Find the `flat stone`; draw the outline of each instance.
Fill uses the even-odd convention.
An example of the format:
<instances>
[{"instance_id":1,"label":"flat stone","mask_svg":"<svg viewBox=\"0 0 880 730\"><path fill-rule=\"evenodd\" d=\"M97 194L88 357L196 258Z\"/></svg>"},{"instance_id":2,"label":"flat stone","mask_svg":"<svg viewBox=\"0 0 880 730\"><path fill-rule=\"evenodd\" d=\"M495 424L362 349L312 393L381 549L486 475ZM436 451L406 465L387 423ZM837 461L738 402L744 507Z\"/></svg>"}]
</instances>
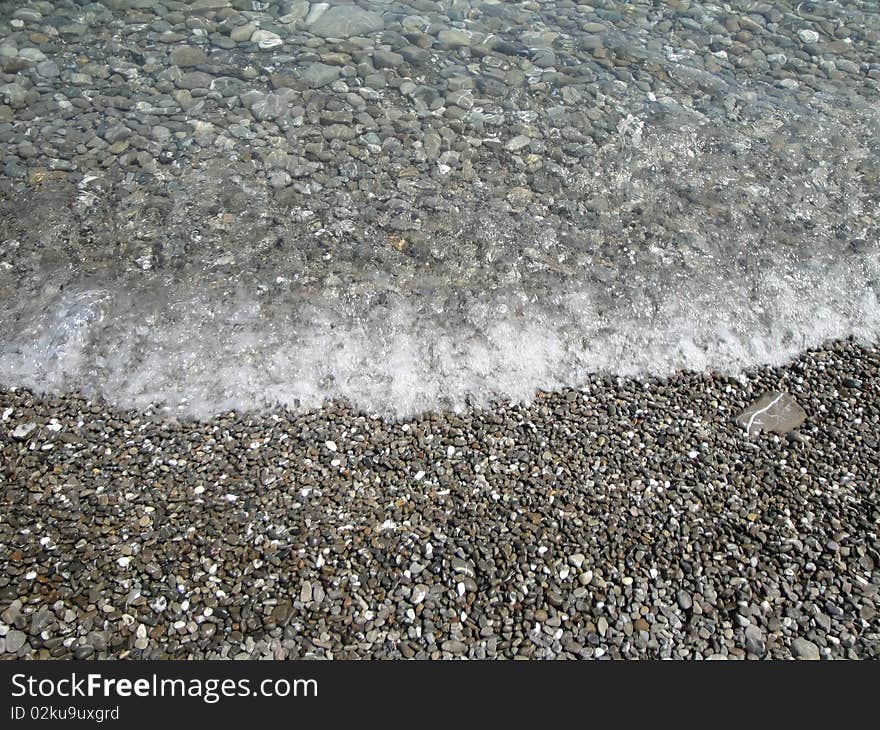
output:
<instances>
[{"instance_id":1,"label":"flat stone","mask_svg":"<svg viewBox=\"0 0 880 730\"><path fill-rule=\"evenodd\" d=\"M475 578L476 576L475 570L473 564L469 561L456 556L451 559L450 563L454 572L458 574L462 574L471 578Z\"/></svg>"},{"instance_id":2,"label":"flat stone","mask_svg":"<svg viewBox=\"0 0 880 730\"><path fill-rule=\"evenodd\" d=\"M52 78L60 75L60 70L58 65L54 61L48 60L37 64L35 68L37 73L44 78Z\"/></svg>"},{"instance_id":3,"label":"flat stone","mask_svg":"<svg viewBox=\"0 0 880 730\"><path fill-rule=\"evenodd\" d=\"M367 75L365 79L365 84L368 88L376 90L384 89L387 85L387 81L384 73L373 73Z\"/></svg>"},{"instance_id":4,"label":"flat stone","mask_svg":"<svg viewBox=\"0 0 880 730\"><path fill-rule=\"evenodd\" d=\"M176 84L181 88L190 90L200 88L208 89L211 85L213 77L206 73L202 72L190 72L182 75Z\"/></svg>"},{"instance_id":5,"label":"flat stone","mask_svg":"<svg viewBox=\"0 0 880 730\"><path fill-rule=\"evenodd\" d=\"M465 110L468 110L472 108L474 103L473 96L470 90L464 89L450 92L446 95L446 100L449 105L453 105Z\"/></svg>"},{"instance_id":6,"label":"flat stone","mask_svg":"<svg viewBox=\"0 0 880 730\"><path fill-rule=\"evenodd\" d=\"M242 95L242 103L249 108L254 117L259 121L276 119L285 115L288 111L290 98L295 93L288 88L274 92L265 93L256 91Z\"/></svg>"},{"instance_id":7,"label":"flat stone","mask_svg":"<svg viewBox=\"0 0 880 730\"><path fill-rule=\"evenodd\" d=\"M105 130L103 136L105 140L109 144L113 144L119 141L127 139L131 134L131 130L127 127L121 124L117 124L110 127Z\"/></svg>"},{"instance_id":8,"label":"flat stone","mask_svg":"<svg viewBox=\"0 0 880 730\"><path fill-rule=\"evenodd\" d=\"M784 392L769 392L752 404L737 417L736 422L745 427L749 437L761 431L767 431L779 434L785 434L797 428L803 424L806 418L806 413L791 395Z\"/></svg>"},{"instance_id":9,"label":"flat stone","mask_svg":"<svg viewBox=\"0 0 880 730\"><path fill-rule=\"evenodd\" d=\"M293 181L291 177L286 171L273 171L267 178L270 186L276 189L285 187Z\"/></svg>"},{"instance_id":10,"label":"flat stone","mask_svg":"<svg viewBox=\"0 0 880 730\"><path fill-rule=\"evenodd\" d=\"M293 23L305 19L309 12L310 8L310 3L306 0L295 0L292 2L288 2L285 7L286 13L279 18L279 22L286 24Z\"/></svg>"},{"instance_id":11,"label":"flat stone","mask_svg":"<svg viewBox=\"0 0 880 730\"><path fill-rule=\"evenodd\" d=\"M510 190L506 197L507 201L510 203L514 210L524 210L534 196L533 191L526 187L518 186Z\"/></svg>"},{"instance_id":12,"label":"flat stone","mask_svg":"<svg viewBox=\"0 0 880 730\"><path fill-rule=\"evenodd\" d=\"M791 646L792 656L798 659L805 660L820 660L820 652L818 646L812 642L801 637L797 637L792 641Z\"/></svg>"},{"instance_id":13,"label":"flat stone","mask_svg":"<svg viewBox=\"0 0 880 730\"><path fill-rule=\"evenodd\" d=\"M170 55L170 59L173 64L182 68L187 67L199 66L207 61L207 54L200 48L187 45L183 45L174 49Z\"/></svg>"},{"instance_id":14,"label":"flat stone","mask_svg":"<svg viewBox=\"0 0 880 730\"><path fill-rule=\"evenodd\" d=\"M50 609L44 606L31 616L30 633L33 636L37 636L52 625L55 621L54 615Z\"/></svg>"},{"instance_id":15,"label":"flat stone","mask_svg":"<svg viewBox=\"0 0 880 730\"><path fill-rule=\"evenodd\" d=\"M278 624L284 624L287 620L290 613L291 607L289 602L285 601L279 604L272 610L272 619Z\"/></svg>"},{"instance_id":16,"label":"flat stone","mask_svg":"<svg viewBox=\"0 0 880 730\"><path fill-rule=\"evenodd\" d=\"M323 128L323 136L328 140L337 139L347 141L353 140L356 136L356 132L351 126L339 124L332 124Z\"/></svg>"},{"instance_id":17,"label":"flat stone","mask_svg":"<svg viewBox=\"0 0 880 730\"><path fill-rule=\"evenodd\" d=\"M7 624L12 624L20 614L21 607L22 605L20 600L16 599L0 614L0 620Z\"/></svg>"},{"instance_id":18,"label":"flat stone","mask_svg":"<svg viewBox=\"0 0 880 730\"><path fill-rule=\"evenodd\" d=\"M25 644L27 636L23 632L16 629L12 629L7 634L5 638L6 640L6 651L9 653L16 653Z\"/></svg>"},{"instance_id":19,"label":"flat stone","mask_svg":"<svg viewBox=\"0 0 880 730\"><path fill-rule=\"evenodd\" d=\"M250 41L257 44L261 49L266 50L277 47L283 44L283 41L279 35L270 31L260 29L254 32L251 36Z\"/></svg>"},{"instance_id":20,"label":"flat stone","mask_svg":"<svg viewBox=\"0 0 880 730\"><path fill-rule=\"evenodd\" d=\"M376 50L373 55L373 65L377 68L395 68L401 65L404 61L404 57L400 54L395 52L383 50Z\"/></svg>"},{"instance_id":21,"label":"flat stone","mask_svg":"<svg viewBox=\"0 0 880 730\"><path fill-rule=\"evenodd\" d=\"M229 35L232 40L238 42L245 42L249 41L258 28L254 25L249 23L244 25L233 28L230 32Z\"/></svg>"},{"instance_id":22,"label":"flat stone","mask_svg":"<svg viewBox=\"0 0 880 730\"><path fill-rule=\"evenodd\" d=\"M36 10L28 8L20 8L13 13L13 17L28 22L39 22L42 18L42 14Z\"/></svg>"},{"instance_id":23,"label":"flat stone","mask_svg":"<svg viewBox=\"0 0 880 730\"><path fill-rule=\"evenodd\" d=\"M686 591L682 589L677 592L677 602L680 608L685 611L691 609L693 605L693 601L691 595Z\"/></svg>"},{"instance_id":24,"label":"flat stone","mask_svg":"<svg viewBox=\"0 0 880 730\"><path fill-rule=\"evenodd\" d=\"M473 41L471 34L465 31L451 29L453 30L441 30L437 35L438 41L445 46L450 48L470 46Z\"/></svg>"},{"instance_id":25,"label":"flat stone","mask_svg":"<svg viewBox=\"0 0 880 730\"><path fill-rule=\"evenodd\" d=\"M433 131L429 131L424 136L423 141L423 145L426 154L429 159L437 159L440 154L442 141L440 135Z\"/></svg>"},{"instance_id":26,"label":"flat stone","mask_svg":"<svg viewBox=\"0 0 880 730\"><path fill-rule=\"evenodd\" d=\"M445 640L441 646L442 650L454 654L463 654L467 650L467 646L463 642L455 640Z\"/></svg>"},{"instance_id":27,"label":"flat stone","mask_svg":"<svg viewBox=\"0 0 880 730\"><path fill-rule=\"evenodd\" d=\"M29 422L27 423L19 424L11 432L12 437L18 440L24 440L30 437L30 435L37 429L37 424L33 422Z\"/></svg>"},{"instance_id":28,"label":"flat stone","mask_svg":"<svg viewBox=\"0 0 880 730\"><path fill-rule=\"evenodd\" d=\"M416 584L413 588L410 595L410 601L413 605L417 605L423 602L427 596L429 592L428 586L424 584Z\"/></svg>"},{"instance_id":29,"label":"flat stone","mask_svg":"<svg viewBox=\"0 0 880 730\"><path fill-rule=\"evenodd\" d=\"M505 145L505 149L512 152L520 151L531 143L531 139L525 135L518 135L509 140Z\"/></svg>"},{"instance_id":30,"label":"flat stone","mask_svg":"<svg viewBox=\"0 0 880 730\"><path fill-rule=\"evenodd\" d=\"M744 632L745 636L745 647L748 652L762 657L766 652L766 646L764 640L763 634L759 628L753 623L746 627Z\"/></svg>"},{"instance_id":31,"label":"flat stone","mask_svg":"<svg viewBox=\"0 0 880 730\"><path fill-rule=\"evenodd\" d=\"M190 5L189 9L195 11L216 10L225 8L230 6L230 0L196 0Z\"/></svg>"},{"instance_id":32,"label":"flat stone","mask_svg":"<svg viewBox=\"0 0 880 730\"><path fill-rule=\"evenodd\" d=\"M563 100L566 104L573 105L579 103L582 99L582 94L577 88L570 86L566 86L562 88L561 93Z\"/></svg>"},{"instance_id":33,"label":"flat stone","mask_svg":"<svg viewBox=\"0 0 880 730\"><path fill-rule=\"evenodd\" d=\"M360 36L376 32L384 27L382 16L377 13L361 9L353 5L331 7L327 9L311 22L306 18L305 24L309 31L317 35L324 37L345 39L354 36Z\"/></svg>"},{"instance_id":34,"label":"flat stone","mask_svg":"<svg viewBox=\"0 0 880 730\"><path fill-rule=\"evenodd\" d=\"M316 62L303 67L300 76L311 88L319 88L331 83L339 78L341 71L340 67L322 63Z\"/></svg>"},{"instance_id":35,"label":"flat stone","mask_svg":"<svg viewBox=\"0 0 880 730\"><path fill-rule=\"evenodd\" d=\"M3 84L0 88L0 96L7 104L16 109L25 105L25 101L27 98L27 91L19 84Z\"/></svg>"},{"instance_id":36,"label":"flat stone","mask_svg":"<svg viewBox=\"0 0 880 730\"><path fill-rule=\"evenodd\" d=\"M29 47L18 50L18 58L36 63L44 61L48 58L46 56L43 52L36 48Z\"/></svg>"}]
</instances>

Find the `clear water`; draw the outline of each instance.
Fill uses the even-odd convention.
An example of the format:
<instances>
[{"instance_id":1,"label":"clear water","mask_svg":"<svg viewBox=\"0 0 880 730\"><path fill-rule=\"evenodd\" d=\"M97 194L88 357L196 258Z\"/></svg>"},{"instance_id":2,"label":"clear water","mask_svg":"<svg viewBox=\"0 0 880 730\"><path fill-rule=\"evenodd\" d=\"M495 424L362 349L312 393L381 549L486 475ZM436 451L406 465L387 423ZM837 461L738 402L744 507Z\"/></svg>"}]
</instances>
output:
<instances>
[{"instance_id":1,"label":"clear water","mask_svg":"<svg viewBox=\"0 0 880 730\"><path fill-rule=\"evenodd\" d=\"M610 29L606 43L638 51L670 78L664 95L601 78L595 89L618 111L615 129L575 166L561 167L555 203L518 203L514 189L523 185L513 166L479 178L463 192L435 174L428 191L400 177L392 194L419 204L418 239L366 221L354 187L314 191L314 207L285 203L235 148L159 169L145 188L137 174L95 168L73 186L14 184L0 217L0 383L56 392L81 391L123 406L162 404L175 413L204 416L230 409L309 408L338 397L370 411L399 415L497 398L528 399L537 390L579 385L591 371L641 376L711 368L733 373L758 363L779 363L825 340L852 336L875 343L880 335L880 177L880 108L872 90L842 83L839 89L797 93L747 75L721 72L700 81L705 94L674 81L690 66L684 49L651 50L650 29ZM477 105L465 117L470 137L511 136L493 115L504 111ZM543 124L554 109L547 105L531 123Z\"/></svg>"}]
</instances>

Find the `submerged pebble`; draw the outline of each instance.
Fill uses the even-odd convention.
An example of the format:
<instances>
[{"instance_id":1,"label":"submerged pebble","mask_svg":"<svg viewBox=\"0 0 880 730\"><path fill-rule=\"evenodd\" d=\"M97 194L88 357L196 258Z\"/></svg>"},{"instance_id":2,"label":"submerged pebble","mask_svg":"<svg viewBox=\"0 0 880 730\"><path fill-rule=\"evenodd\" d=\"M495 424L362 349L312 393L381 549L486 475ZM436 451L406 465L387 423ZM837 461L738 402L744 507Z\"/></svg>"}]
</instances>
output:
<instances>
[{"instance_id":1,"label":"submerged pebble","mask_svg":"<svg viewBox=\"0 0 880 730\"><path fill-rule=\"evenodd\" d=\"M0 5L0 516L0 653L5 658L879 658L878 434L880 165L877 149L880 17L870 3L508 2L128 2L35 2Z\"/></svg>"}]
</instances>

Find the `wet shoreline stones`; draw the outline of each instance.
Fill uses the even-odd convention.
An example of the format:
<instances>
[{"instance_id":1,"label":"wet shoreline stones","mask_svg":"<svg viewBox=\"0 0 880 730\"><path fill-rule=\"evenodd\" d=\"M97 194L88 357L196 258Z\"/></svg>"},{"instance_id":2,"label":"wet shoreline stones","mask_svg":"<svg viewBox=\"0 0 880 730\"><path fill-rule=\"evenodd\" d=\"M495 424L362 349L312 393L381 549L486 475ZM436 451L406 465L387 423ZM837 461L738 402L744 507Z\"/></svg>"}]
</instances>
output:
<instances>
[{"instance_id":1,"label":"wet shoreline stones","mask_svg":"<svg viewBox=\"0 0 880 730\"><path fill-rule=\"evenodd\" d=\"M249 191L254 206L271 207L275 219L301 208L311 210L313 227L337 248L405 233L447 244L455 229L441 213L453 200L465 209L450 220L466 220L468 212L502 221L514 214L542 217L558 232L587 240L593 228L612 241L635 234L649 216L595 184L584 171L593 169L602 180L615 173L601 160L604 148L636 146L642 134L705 127L719 179L728 163L741 171L769 159L767 171L789 167L817 152L798 148L814 136L824 155L843 156L848 150L824 128L844 126L853 141L867 137L880 86L880 65L872 52L880 38L880 16L849 5L739 2L723 6L689 2L509 3L464 3L461 8L414 0L390 8L384 3L269 2L258 12L250 2L164 3L53 3L36 1L0 10L0 139L6 151L0 188L20 209L48 179L142 204L142 194L185 204L174 191L193 186L196 170ZM852 237L877 225L867 212L876 207L877 188L866 179L863 205L838 211L831 201L809 200ZM769 216L783 219L811 191L778 181ZM665 223L658 209L656 225L647 225L653 245L672 245L671 235L687 226ZM684 190L713 234L718 201ZM345 115L346 134L325 124L326 113ZM467 265L466 248L435 257ZM845 179L871 175L869 158ZM527 201L507 201L512 189L529 191ZM176 219L169 230L184 235L185 222ZM275 220L275 235L293 234ZM848 161L834 159L831 176ZM624 206L622 220L606 212ZM204 216L193 200L192 217ZM206 246L218 234L205 231ZM722 128L716 140L707 129Z\"/></svg>"},{"instance_id":2,"label":"wet shoreline stones","mask_svg":"<svg viewBox=\"0 0 880 730\"><path fill-rule=\"evenodd\" d=\"M420 407L464 398L455 374L438 383L420 367L435 356L419 333L445 334L438 350L472 352L462 379L480 393L501 390L481 354L503 352L510 339L479 340L508 316L552 335L525 363L527 385L578 382L571 374L620 363L622 372L669 372L700 357L718 367L763 361L783 338L788 356L804 344L863 330L877 296L880 192L877 44L880 16L855 4L639 2L370 3L242 2L35 2L0 7L0 318L0 363L15 383L63 378L86 390L92 371L116 367L107 379L154 383L134 397L172 398L180 368L145 377L137 354L155 348L151 333L174 338L181 311L216 324L206 338L226 346L192 360L235 359L237 310L224 309L231 299L268 312L254 339L261 364L273 362L275 343L313 336L312 323L334 322L333 352L344 350L359 333L403 320L415 354L410 379L433 380ZM145 333L119 365L119 332L94 331L80 338L72 372L31 374L30 332L44 332L44 317L57 318L65 339L64 313L106 289L127 330ZM328 358L328 372L305 373L315 390L345 379L343 363ZM393 375L384 366L388 354L363 347L371 384ZM215 385L213 374L195 374L184 390ZM144 302L155 303L153 327L139 327ZM824 331L815 334L814 310L828 311ZM95 310L83 327L113 326Z\"/></svg>"},{"instance_id":3,"label":"wet shoreline stones","mask_svg":"<svg viewBox=\"0 0 880 730\"><path fill-rule=\"evenodd\" d=\"M551 300L563 278L597 286L607 321L616 321L614 302L639 314L670 300L669 271L711 293L713 260L735 268L746 292L793 259L834 268L863 265L878 244L880 199L876 139L878 16L851 4L646 2L439 4L269 2L258 12L249 0L5 3L0 11L0 329L19 325L17 302L46 302L86 281L144 293L170 279L207 284L247 278L253 289L306 301L311 292L383 304L428 282L469 315L498 303L478 296L517 285L512 299ZM178 423L73 397L0 390L0 653L4 658L313 657L502 657L877 658L878 350L845 342L807 353L787 368L757 370L743 383L708 373L647 382L595 376L582 389L541 394L533 401L387 421L338 404L306 413L232 414ZM765 391L792 392L808 415L796 434L747 436L733 418ZM869 271L853 278L870 298Z\"/></svg>"},{"instance_id":4,"label":"wet shoreline stones","mask_svg":"<svg viewBox=\"0 0 880 730\"><path fill-rule=\"evenodd\" d=\"M880 546L877 533L880 474L880 350L848 341L805 353L787 367L754 369L740 381L707 372L645 382L595 376L579 390L538 394L530 405L507 404L386 421L337 403L305 413L224 414L207 420L170 422L147 412L122 411L72 396L39 396L23 390L0 390L0 545L0 653L5 658L315 657L358 658L879 658ZM734 418L766 391L789 391L808 414L797 435L758 434L750 438Z\"/></svg>"}]
</instances>

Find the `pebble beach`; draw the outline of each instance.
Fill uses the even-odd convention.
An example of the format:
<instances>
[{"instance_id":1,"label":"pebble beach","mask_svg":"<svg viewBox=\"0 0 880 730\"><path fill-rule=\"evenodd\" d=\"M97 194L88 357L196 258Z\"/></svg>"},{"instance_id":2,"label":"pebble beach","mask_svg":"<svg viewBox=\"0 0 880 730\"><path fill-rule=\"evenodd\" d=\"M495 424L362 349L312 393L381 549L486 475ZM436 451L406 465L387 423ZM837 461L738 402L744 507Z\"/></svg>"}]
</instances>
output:
<instances>
[{"instance_id":1,"label":"pebble beach","mask_svg":"<svg viewBox=\"0 0 880 730\"><path fill-rule=\"evenodd\" d=\"M875 2L497 1L113 0L34 0L0 8L0 658L55 659L871 659L880 656L880 349L880 16ZM761 425L780 402L776 433Z\"/></svg>"},{"instance_id":2,"label":"pebble beach","mask_svg":"<svg viewBox=\"0 0 880 730\"><path fill-rule=\"evenodd\" d=\"M581 390L539 394L529 406L499 403L490 408L389 422L338 404L307 414L224 415L208 421L174 422L70 397L41 398L27 392L0 392L4 569L0 579L4 655L37 658L507 658L868 659L880 656L880 540L877 527L880 516L880 351L843 342L804 355L786 368L757 370L741 381L699 373L651 382L596 378ZM795 434L749 437L733 419L756 395L781 387L794 395L810 415Z\"/></svg>"}]
</instances>

